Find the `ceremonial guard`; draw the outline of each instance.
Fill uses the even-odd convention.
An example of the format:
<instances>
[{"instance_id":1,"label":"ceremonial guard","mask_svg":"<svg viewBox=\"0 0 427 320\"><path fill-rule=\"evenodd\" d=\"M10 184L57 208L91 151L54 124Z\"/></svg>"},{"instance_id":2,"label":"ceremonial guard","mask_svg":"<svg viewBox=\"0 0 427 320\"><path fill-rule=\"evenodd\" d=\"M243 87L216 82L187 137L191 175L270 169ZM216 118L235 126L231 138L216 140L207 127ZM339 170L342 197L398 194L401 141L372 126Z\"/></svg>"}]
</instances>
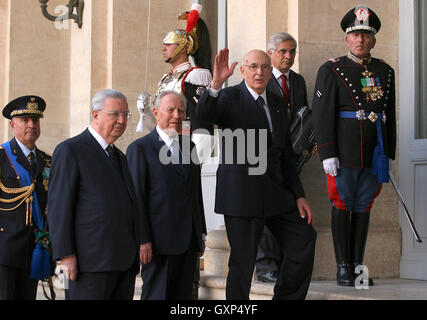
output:
<instances>
[{"instance_id":1,"label":"ceremonial guard","mask_svg":"<svg viewBox=\"0 0 427 320\"><path fill-rule=\"evenodd\" d=\"M51 157L37 148L35 144L40 135L40 119L43 115L46 105L44 100L37 96L24 96L12 100L3 110L3 116L10 120L10 126L14 134L14 138L0 146L0 252L0 300L36 300L38 280L50 279L51 273L51 247L49 242L46 212L49 173Z\"/></svg>"},{"instance_id":2,"label":"ceremonial guard","mask_svg":"<svg viewBox=\"0 0 427 320\"><path fill-rule=\"evenodd\" d=\"M167 33L163 41L162 53L164 60L172 66L172 70L163 75L158 85L157 97L161 92L171 90L175 91L184 95L187 99L186 116L183 123L182 134L191 134L193 143L195 143L199 160L202 163L211 156L214 145L214 141L213 137L214 131L213 125L197 118L195 114L195 110L197 102L206 86L212 81L211 70L211 50L209 38L209 34L206 23L199 17L203 7L199 4L193 4L190 12L184 12L178 16L178 20L186 20L187 24L186 29L175 29ZM142 128L143 118L145 118L145 123L150 131L155 128L155 119L151 115L149 93L142 93L139 98L138 108L142 115L139 132ZM190 56L194 62L190 62Z\"/></svg>"},{"instance_id":3,"label":"ceremonial guard","mask_svg":"<svg viewBox=\"0 0 427 320\"><path fill-rule=\"evenodd\" d=\"M368 231L371 208L375 198L380 194L382 183L388 182L389 161L395 159L396 141L395 97L395 79L394 70L384 61L372 57L370 53L376 42L375 35L380 29L381 25L379 18L372 10L364 6L359 6L350 10L341 21L341 28L347 34L345 39L349 50L347 56L331 59L320 67L318 72L313 101L313 122L319 154L327 177L327 188L332 207L332 233L337 265L337 285L353 286L363 271L366 284L373 285L373 280L366 277L367 268L363 266L363 261Z\"/></svg>"}]
</instances>

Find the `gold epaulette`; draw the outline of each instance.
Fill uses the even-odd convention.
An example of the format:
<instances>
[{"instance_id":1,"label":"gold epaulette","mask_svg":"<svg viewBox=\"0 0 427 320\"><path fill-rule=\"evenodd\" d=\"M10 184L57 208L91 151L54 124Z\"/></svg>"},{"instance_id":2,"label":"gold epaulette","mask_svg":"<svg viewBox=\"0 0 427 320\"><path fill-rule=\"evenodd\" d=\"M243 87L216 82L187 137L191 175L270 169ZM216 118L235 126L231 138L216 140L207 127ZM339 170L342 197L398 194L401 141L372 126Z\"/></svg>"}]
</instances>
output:
<instances>
[{"instance_id":1,"label":"gold epaulette","mask_svg":"<svg viewBox=\"0 0 427 320\"><path fill-rule=\"evenodd\" d=\"M19 194L15 198L7 199L0 198L0 203L9 203L7 204L14 203L20 201L15 207L7 209L0 207L0 211L12 211L16 209L25 201L26 203L26 226L30 225L32 220L32 206L33 198L32 194L35 188L34 182L29 186L22 187L18 188L11 188L4 186L0 178L0 188L2 192L9 194L15 194L13 195Z\"/></svg>"}]
</instances>

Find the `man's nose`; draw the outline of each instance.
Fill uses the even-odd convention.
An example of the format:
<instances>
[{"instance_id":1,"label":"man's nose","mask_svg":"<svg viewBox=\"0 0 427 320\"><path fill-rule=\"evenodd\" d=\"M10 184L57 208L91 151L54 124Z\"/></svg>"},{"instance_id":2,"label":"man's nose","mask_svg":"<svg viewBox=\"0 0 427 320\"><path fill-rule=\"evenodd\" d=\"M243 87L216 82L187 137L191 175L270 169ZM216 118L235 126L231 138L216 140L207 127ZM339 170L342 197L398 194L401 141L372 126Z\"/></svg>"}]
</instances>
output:
<instances>
[{"instance_id":1,"label":"man's nose","mask_svg":"<svg viewBox=\"0 0 427 320\"><path fill-rule=\"evenodd\" d=\"M118 114L117 121L121 123L127 122L128 118L128 116L125 112L121 112Z\"/></svg>"}]
</instances>

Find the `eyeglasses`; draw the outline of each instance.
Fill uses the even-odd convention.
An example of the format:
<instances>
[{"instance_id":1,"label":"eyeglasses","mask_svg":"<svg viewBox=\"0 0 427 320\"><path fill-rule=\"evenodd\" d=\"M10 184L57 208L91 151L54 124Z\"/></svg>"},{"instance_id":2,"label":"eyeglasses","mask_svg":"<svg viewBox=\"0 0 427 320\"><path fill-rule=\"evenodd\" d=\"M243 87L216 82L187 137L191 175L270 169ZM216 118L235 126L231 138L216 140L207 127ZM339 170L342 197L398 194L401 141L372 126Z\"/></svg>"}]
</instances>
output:
<instances>
[{"instance_id":1,"label":"eyeglasses","mask_svg":"<svg viewBox=\"0 0 427 320\"><path fill-rule=\"evenodd\" d=\"M268 64L256 65L258 64L253 64L249 65L242 65L248 68L251 72L255 72L260 68L262 72L269 71L272 69L272 66Z\"/></svg>"},{"instance_id":2,"label":"eyeglasses","mask_svg":"<svg viewBox=\"0 0 427 320\"><path fill-rule=\"evenodd\" d=\"M129 111L120 112L115 110L113 111L104 111L102 110L99 112L103 112L111 117L115 119L118 119L120 115L127 119L131 119L130 118L132 115L133 114Z\"/></svg>"},{"instance_id":3,"label":"eyeglasses","mask_svg":"<svg viewBox=\"0 0 427 320\"><path fill-rule=\"evenodd\" d=\"M288 53L293 56L296 55L297 52L296 49L292 49L288 50L286 49L282 49L278 50L274 49L273 51L275 51L279 54L283 56L287 54Z\"/></svg>"}]
</instances>

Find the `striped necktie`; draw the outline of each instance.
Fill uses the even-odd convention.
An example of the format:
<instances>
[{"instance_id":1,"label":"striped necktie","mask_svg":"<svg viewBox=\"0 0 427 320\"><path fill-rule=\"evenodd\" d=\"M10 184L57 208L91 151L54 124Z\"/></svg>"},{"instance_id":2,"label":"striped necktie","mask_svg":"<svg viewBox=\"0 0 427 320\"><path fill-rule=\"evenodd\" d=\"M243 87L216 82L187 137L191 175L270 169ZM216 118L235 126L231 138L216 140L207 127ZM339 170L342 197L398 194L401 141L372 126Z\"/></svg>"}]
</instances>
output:
<instances>
[{"instance_id":1,"label":"striped necktie","mask_svg":"<svg viewBox=\"0 0 427 320\"><path fill-rule=\"evenodd\" d=\"M27 158L29 162L30 167L34 175L36 172L37 165L36 163L35 156L33 152L30 152L28 156L27 157Z\"/></svg>"}]
</instances>

